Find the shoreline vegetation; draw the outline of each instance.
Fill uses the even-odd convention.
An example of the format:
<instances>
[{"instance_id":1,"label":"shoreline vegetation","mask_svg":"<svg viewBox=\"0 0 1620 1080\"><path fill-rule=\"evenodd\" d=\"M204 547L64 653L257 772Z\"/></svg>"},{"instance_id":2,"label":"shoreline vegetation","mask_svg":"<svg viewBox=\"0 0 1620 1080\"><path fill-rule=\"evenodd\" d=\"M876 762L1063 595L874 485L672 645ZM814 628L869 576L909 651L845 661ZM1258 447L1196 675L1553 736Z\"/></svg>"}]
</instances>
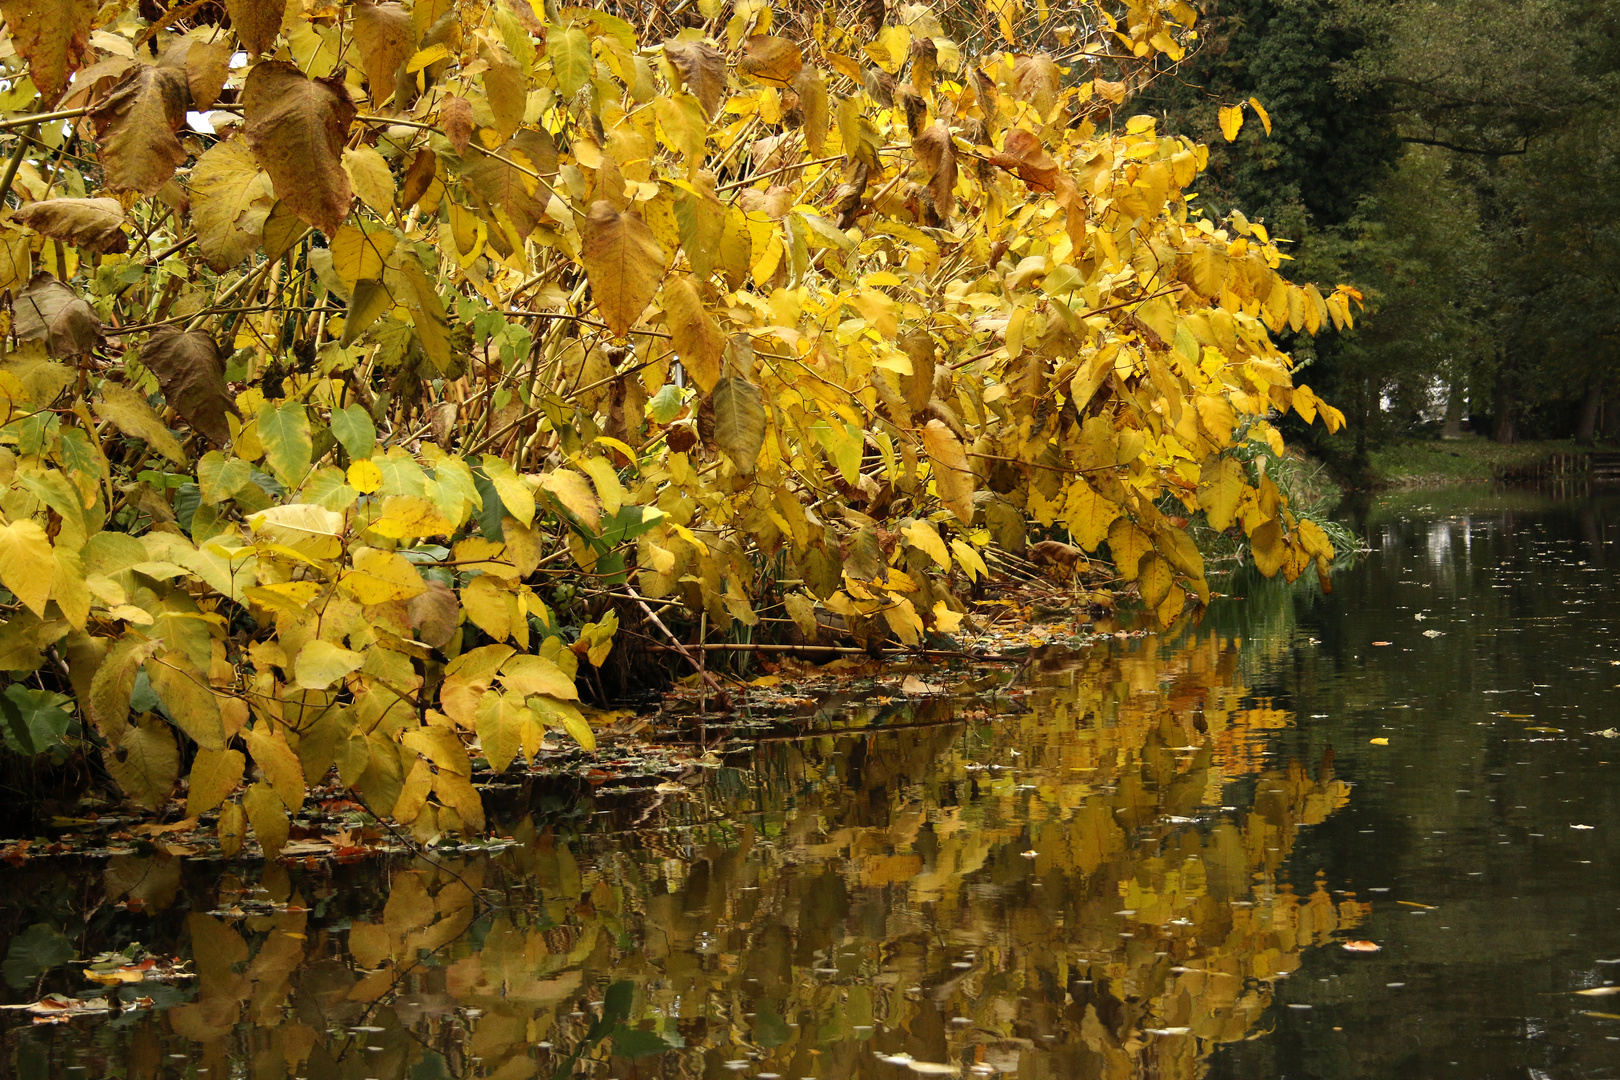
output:
<instances>
[{"instance_id":1,"label":"shoreline vegetation","mask_svg":"<svg viewBox=\"0 0 1620 1080\"><path fill-rule=\"evenodd\" d=\"M1478 435L1469 435L1459 439L1410 439L1393 441L1370 452L1370 464L1377 488L1420 488L1493 482L1496 469L1507 466L1523 466L1544 460L1555 454L1577 454L1591 452L1595 447L1581 445L1571 440L1530 440L1504 445Z\"/></svg>"}]
</instances>

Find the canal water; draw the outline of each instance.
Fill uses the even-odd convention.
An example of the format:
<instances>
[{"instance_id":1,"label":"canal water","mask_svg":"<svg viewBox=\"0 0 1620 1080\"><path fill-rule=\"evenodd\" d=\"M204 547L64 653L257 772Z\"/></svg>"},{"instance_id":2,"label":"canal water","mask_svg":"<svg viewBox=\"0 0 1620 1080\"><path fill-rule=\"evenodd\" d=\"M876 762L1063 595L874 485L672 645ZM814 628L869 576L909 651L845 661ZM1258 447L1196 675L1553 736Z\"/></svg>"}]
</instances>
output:
<instances>
[{"instance_id":1,"label":"canal water","mask_svg":"<svg viewBox=\"0 0 1620 1080\"><path fill-rule=\"evenodd\" d=\"M1335 575L1333 593L1234 575L1201 625L1170 637L1129 637L1075 651L1044 649L1019 669L919 673L948 693L904 693L898 672L831 696L805 691L802 722L653 789L549 798L498 823L514 842L505 849L331 867L208 863L138 846L110 861L36 859L0 871L5 1003L29 1002L45 992L118 998L117 1010L41 1026L20 1010L0 1012L0 1073L21 1078L429 1080L469 1077L888 1077L940 1075L1082 1078L1620 1077L1620 966L1620 641L1615 633L1620 501L1450 492L1378 500L1355 514L1372 551ZM71 961L132 944L187 959L196 979L97 988Z\"/></svg>"}]
</instances>

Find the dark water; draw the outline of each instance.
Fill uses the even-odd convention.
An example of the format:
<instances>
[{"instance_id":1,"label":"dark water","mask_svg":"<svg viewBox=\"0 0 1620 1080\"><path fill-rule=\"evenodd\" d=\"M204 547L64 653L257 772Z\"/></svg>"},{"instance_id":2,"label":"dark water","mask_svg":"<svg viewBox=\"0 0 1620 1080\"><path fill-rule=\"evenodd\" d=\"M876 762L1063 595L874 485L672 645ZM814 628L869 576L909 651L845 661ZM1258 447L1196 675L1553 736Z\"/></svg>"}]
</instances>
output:
<instances>
[{"instance_id":1,"label":"dark water","mask_svg":"<svg viewBox=\"0 0 1620 1080\"><path fill-rule=\"evenodd\" d=\"M1337 577L1333 594L1240 579L1201 627L1173 641L1150 638L1040 656L1021 672L923 673L932 681L971 679L947 699L904 699L896 678L815 709L812 734L771 739L668 790L550 801L504 823L517 844L501 852L342 867L223 865L135 849L110 863L37 860L0 871L7 1002L94 990L70 963L38 974L11 956L24 933L65 938L81 958L136 941L192 960L197 980L125 987L114 996L152 1003L49 1027L0 1011L0 1076L432 1080L552 1077L887 1077L954 1073L1035 1078L1328 1077L1607 1077L1620 1075L1620 997L1572 994L1619 980L1620 928L1620 739L1611 739L1620 654L1610 617L1620 502L1471 497L1473 503L1380 502L1362 520L1376 551ZM1379 952L1347 952L1346 941L1373 941Z\"/></svg>"}]
</instances>

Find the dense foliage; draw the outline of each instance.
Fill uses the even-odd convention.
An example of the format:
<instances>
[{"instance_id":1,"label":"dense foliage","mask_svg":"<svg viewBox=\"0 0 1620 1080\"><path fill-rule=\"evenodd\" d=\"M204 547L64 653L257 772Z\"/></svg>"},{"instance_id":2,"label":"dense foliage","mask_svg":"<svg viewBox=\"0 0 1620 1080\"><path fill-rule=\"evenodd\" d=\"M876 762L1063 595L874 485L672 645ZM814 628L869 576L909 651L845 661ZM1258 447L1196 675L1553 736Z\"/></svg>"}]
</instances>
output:
<instances>
[{"instance_id":1,"label":"dense foliage","mask_svg":"<svg viewBox=\"0 0 1620 1080\"><path fill-rule=\"evenodd\" d=\"M575 682L604 663L632 617L648 636L743 632L777 610L809 639L833 616L859 641L954 632L965 610L952 588L985 572L984 547L1022 548L1029 528L1057 529L1107 558L1165 623L1209 594L1187 516L1243 532L1265 574L1326 573L1333 546L1251 461L1251 440L1282 449L1269 415L1340 421L1291 371L1273 336L1349 324L1354 292L1289 283L1275 238L1239 213L1207 216L1189 194L1209 152L1129 105L1157 57L1183 54L1195 13L1178 0L1084 7L1061 29L1015 2L992 5L1003 41L966 48L926 6L777 16L759 0L702 0L684 26L653 10L640 28L603 10L461 0L310 5L251 0L177 7L0 0L9 30L8 185L22 201L0 229L0 285L13 294L10 349L0 367L0 572L7 727L18 742L78 730L131 801L156 809L188 773L187 815L217 814L227 853L248 833L275 853L310 783L335 772L371 809L428 835L483 826L472 761L500 770L532 757L553 728L590 747L593 717ZM1257 101L1232 103L1223 122L1271 122ZM1017 51L1036 21L1061 52Z\"/></svg>"},{"instance_id":2,"label":"dense foliage","mask_svg":"<svg viewBox=\"0 0 1620 1080\"><path fill-rule=\"evenodd\" d=\"M1265 143L1230 158L1216 152L1205 189L1217 206L1234 205L1295 241L1301 276L1354 282L1367 296L1368 310L1354 330L1291 345L1317 390L1346 410L1346 433L1333 440L1303 429L1289 430L1348 465L1380 440L1413 433L1461 435L1467 426L1505 442L1524 437L1583 439L1620 435L1613 362L1620 260L1612 105L1620 79L1614 6L1585 0L1539 0L1533 3L1406 2L1374 6L1345 0L1216 0L1207 10L1204 45L1173 78L1156 82L1151 102L1179 132L1214 132L1218 102L1256 93L1275 117L1276 130Z\"/></svg>"}]
</instances>

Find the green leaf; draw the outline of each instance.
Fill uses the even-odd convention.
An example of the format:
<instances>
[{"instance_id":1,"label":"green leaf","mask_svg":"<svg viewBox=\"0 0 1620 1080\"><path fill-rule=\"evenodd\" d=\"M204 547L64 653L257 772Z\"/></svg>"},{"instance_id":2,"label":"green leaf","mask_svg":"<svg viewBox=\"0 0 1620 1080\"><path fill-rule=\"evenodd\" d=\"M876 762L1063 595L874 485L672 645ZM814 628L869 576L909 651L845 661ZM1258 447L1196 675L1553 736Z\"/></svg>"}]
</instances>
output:
<instances>
[{"instance_id":1,"label":"green leaf","mask_svg":"<svg viewBox=\"0 0 1620 1080\"><path fill-rule=\"evenodd\" d=\"M575 27L563 28L549 25L546 38L547 54L563 98L570 98L582 88L594 68L590 38L583 30Z\"/></svg>"},{"instance_id":2,"label":"green leaf","mask_svg":"<svg viewBox=\"0 0 1620 1080\"><path fill-rule=\"evenodd\" d=\"M4 732L7 745L16 752L28 756L43 754L59 744L65 739L73 718L63 707L71 704L71 699L49 691L32 689L14 682L0 696L0 717L4 718Z\"/></svg>"},{"instance_id":3,"label":"green leaf","mask_svg":"<svg viewBox=\"0 0 1620 1080\"><path fill-rule=\"evenodd\" d=\"M267 404L258 413L259 438L265 449L265 459L280 480L290 488L295 488L301 483L310 465L313 448L313 442L309 420L304 406L297 402L285 402L279 405Z\"/></svg>"},{"instance_id":4,"label":"green leaf","mask_svg":"<svg viewBox=\"0 0 1620 1080\"><path fill-rule=\"evenodd\" d=\"M46 924L36 923L12 939L0 970L9 986L16 988L23 988L44 973L75 958L76 952L70 940L56 929Z\"/></svg>"},{"instance_id":5,"label":"green leaf","mask_svg":"<svg viewBox=\"0 0 1620 1080\"><path fill-rule=\"evenodd\" d=\"M754 471L757 459L765 440L766 416L761 395L757 387L744 379L729 376L716 385L712 398L715 415L715 443L731 458L739 473L750 476Z\"/></svg>"},{"instance_id":6,"label":"green leaf","mask_svg":"<svg viewBox=\"0 0 1620 1080\"><path fill-rule=\"evenodd\" d=\"M376 429L369 413L359 404L351 404L340 410L333 409L330 418L331 432L353 460L370 458L376 445Z\"/></svg>"}]
</instances>

